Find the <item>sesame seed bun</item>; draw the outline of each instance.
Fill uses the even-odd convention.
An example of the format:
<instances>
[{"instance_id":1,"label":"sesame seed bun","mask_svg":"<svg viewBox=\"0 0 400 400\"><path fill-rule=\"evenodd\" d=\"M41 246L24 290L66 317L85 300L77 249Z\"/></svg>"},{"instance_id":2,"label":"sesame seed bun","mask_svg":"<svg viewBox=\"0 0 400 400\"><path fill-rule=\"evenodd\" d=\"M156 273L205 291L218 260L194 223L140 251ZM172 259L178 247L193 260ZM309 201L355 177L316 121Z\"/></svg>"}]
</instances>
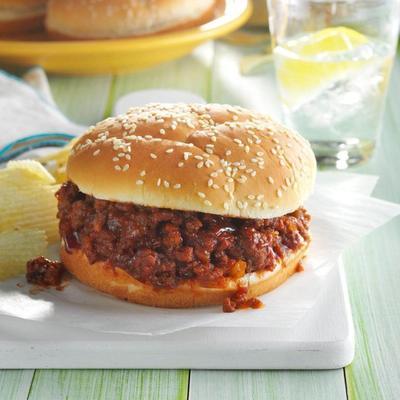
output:
<instances>
[{"instance_id":1,"label":"sesame seed bun","mask_svg":"<svg viewBox=\"0 0 400 400\"><path fill-rule=\"evenodd\" d=\"M38 30L43 27L47 0L0 0L0 34L8 34L28 32Z\"/></svg>"},{"instance_id":2,"label":"sesame seed bun","mask_svg":"<svg viewBox=\"0 0 400 400\"><path fill-rule=\"evenodd\" d=\"M80 281L103 292L127 301L150 306L172 308L185 308L221 304L227 296L231 295L237 290L239 285L244 285L248 287L248 297L256 297L271 291L282 284L292 275L296 272L299 263L305 255L309 243L305 244L295 252L288 255L282 264L277 265L273 271L264 271L249 273L238 279L226 279L226 286L214 288L202 286L195 282L180 284L177 288L167 289L156 289L150 285L145 284L137 280L122 269L113 267L104 262L97 262L90 264L85 254L80 249L68 253L63 246L61 252L61 258L66 268Z\"/></svg>"},{"instance_id":3,"label":"sesame seed bun","mask_svg":"<svg viewBox=\"0 0 400 400\"><path fill-rule=\"evenodd\" d=\"M145 35L172 29L178 27L185 26L190 22L203 20L207 16L211 15L217 0L152 0L148 1L136 0L90 0L49 0L46 22L47 30L52 34L58 37L81 39L95 39L127 37Z\"/></svg>"},{"instance_id":4,"label":"sesame seed bun","mask_svg":"<svg viewBox=\"0 0 400 400\"><path fill-rule=\"evenodd\" d=\"M133 108L125 115L108 119L89 129L74 145L67 164L67 177L77 185L82 192L104 200L135 203L139 205L178 210L195 211L242 218L271 218L281 216L298 209L309 195L313 188L316 170L316 160L308 142L298 134L286 128L265 115L257 114L242 108L225 105L150 104L146 106Z\"/></svg>"}]
</instances>

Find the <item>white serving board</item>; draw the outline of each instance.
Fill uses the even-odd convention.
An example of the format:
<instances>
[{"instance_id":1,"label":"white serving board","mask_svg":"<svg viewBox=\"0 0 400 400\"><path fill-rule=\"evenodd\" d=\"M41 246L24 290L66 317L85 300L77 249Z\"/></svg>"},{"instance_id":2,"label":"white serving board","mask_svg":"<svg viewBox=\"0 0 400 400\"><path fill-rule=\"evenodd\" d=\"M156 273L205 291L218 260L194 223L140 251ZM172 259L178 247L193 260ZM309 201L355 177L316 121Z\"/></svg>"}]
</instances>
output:
<instances>
[{"instance_id":1,"label":"white serving board","mask_svg":"<svg viewBox=\"0 0 400 400\"><path fill-rule=\"evenodd\" d=\"M178 368L205 369L331 369L343 367L352 361L354 354L354 334L345 276L342 264L338 263L332 270L327 278L326 285L316 305L298 325L289 329L200 327L160 336L143 336L97 333L7 317L0 317L0 368L12 369L37 368Z\"/></svg>"}]
</instances>

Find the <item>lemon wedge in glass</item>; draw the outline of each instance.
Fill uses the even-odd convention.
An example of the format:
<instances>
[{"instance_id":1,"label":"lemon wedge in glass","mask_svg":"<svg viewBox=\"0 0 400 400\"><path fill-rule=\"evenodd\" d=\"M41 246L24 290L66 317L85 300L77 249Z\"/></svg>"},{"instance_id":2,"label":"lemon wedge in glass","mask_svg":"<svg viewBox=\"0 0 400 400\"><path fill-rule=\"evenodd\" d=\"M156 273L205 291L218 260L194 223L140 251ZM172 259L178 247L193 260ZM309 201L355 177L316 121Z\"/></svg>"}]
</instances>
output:
<instances>
[{"instance_id":1,"label":"lemon wedge in glass","mask_svg":"<svg viewBox=\"0 0 400 400\"><path fill-rule=\"evenodd\" d=\"M368 52L368 44L370 39L356 31L345 27L332 27L291 39L277 46L274 50L277 78L283 94L285 104L289 106L295 104L303 96L309 94L328 83L341 76L355 71L366 64L371 56Z\"/></svg>"}]
</instances>

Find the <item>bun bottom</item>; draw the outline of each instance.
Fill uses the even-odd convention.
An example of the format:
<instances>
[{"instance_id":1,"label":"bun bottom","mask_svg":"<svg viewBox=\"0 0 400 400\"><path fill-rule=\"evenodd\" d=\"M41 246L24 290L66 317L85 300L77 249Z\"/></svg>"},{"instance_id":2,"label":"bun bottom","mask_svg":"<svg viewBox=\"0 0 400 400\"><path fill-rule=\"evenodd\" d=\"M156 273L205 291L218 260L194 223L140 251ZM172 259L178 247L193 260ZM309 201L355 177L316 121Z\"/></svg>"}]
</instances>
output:
<instances>
[{"instance_id":1,"label":"bun bottom","mask_svg":"<svg viewBox=\"0 0 400 400\"><path fill-rule=\"evenodd\" d=\"M308 242L295 253L291 253L285 261L284 266L277 266L274 271L263 271L247 274L242 278L235 280L229 280L224 288L215 288L205 287L192 283L185 283L171 289L156 289L137 280L122 269L112 267L105 262L98 262L90 264L85 254L80 250L76 250L69 254L62 245L61 252L61 259L67 270L80 281L98 290L123 300L144 305L168 308L189 308L202 306L222 304L225 298L233 294L237 289L239 283L247 283L249 297L256 297L271 291L282 284L292 275L296 272L299 263L304 257L308 247Z\"/></svg>"},{"instance_id":2,"label":"bun bottom","mask_svg":"<svg viewBox=\"0 0 400 400\"><path fill-rule=\"evenodd\" d=\"M37 32L43 30L44 24L44 15L36 15L38 16L33 16L4 21L0 21L0 36L8 35L13 34L20 34L30 32Z\"/></svg>"}]
</instances>

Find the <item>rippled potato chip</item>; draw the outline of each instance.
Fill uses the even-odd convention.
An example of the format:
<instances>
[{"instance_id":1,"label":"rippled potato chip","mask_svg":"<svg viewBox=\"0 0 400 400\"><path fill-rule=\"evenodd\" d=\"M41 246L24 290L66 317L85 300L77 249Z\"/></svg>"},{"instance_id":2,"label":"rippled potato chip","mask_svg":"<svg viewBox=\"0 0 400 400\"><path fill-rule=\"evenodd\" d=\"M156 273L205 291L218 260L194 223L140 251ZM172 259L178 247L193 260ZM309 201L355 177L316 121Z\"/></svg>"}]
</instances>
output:
<instances>
[{"instance_id":1,"label":"rippled potato chip","mask_svg":"<svg viewBox=\"0 0 400 400\"><path fill-rule=\"evenodd\" d=\"M43 184L54 184L55 180L53 176L38 162L33 160L19 160L17 161L11 161L7 164L7 168L0 171L0 181L3 177L3 180L8 179L23 178L23 180L28 179L32 179Z\"/></svg>"},{"instance_id":2,"label":"rippled potato chip","mask_svg":"<svg viewBox=\"0 0 400 400\"><path fill-rule=\"evenodd\" d=\"M8 163L7 168L0 170L0 231L7 231L17 229L33 229L45 231L49 242L52 243L59 239L58 230L58 221L56 217L57 211L57 201L55 197L55 193L60 186L53 184L48 184L55 182L54 178L49 174L41 164L35 161L16 161Z\"/></svg>"},{"instance_id":3,"label":"rippled potato chip","mask_svg":"<svg viewBox=\"0 0 400 400\"><path fill-rule=\"evenodd\" d=\"M27 261L33 258L44 254L48 245L45 231L41 230L12 230L0 232L0 281L25 273Z\"/></svg>"}]
</instances>

